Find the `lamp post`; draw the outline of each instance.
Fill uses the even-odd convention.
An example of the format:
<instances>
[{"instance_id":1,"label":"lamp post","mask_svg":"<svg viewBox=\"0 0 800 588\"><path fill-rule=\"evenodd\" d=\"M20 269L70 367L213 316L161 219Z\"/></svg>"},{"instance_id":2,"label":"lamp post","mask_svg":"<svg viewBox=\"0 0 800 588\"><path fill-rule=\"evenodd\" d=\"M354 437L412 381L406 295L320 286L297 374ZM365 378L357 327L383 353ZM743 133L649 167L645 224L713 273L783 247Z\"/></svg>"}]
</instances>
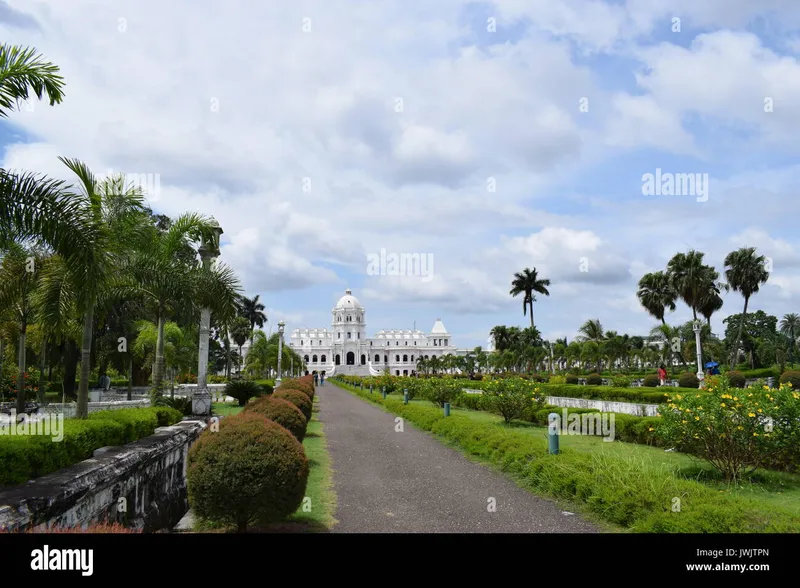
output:
<instances>
[{"instance_id":1,"label":"lamp post","mask_svg":"<svg viewBox=\"0 0 800 588\"><path fill-rule=\"evenodd\" d=\"M550 349L550 361L551 365L550 367L550 371L553 375L555 373L554 364L554 358L553 345L551 341L549 345Z\"/></svg>"},{"instance_id":2,"label":"lamp post","mask_svg":"<svg viewBox=\"0 0 800 588\"><path fill-rule=\"evenodd\" d=\"M285 324L282 320L278 323L279 337L279 348L277 370L276 387L278 387L282 380L281 375L282 349L283 339Z\"/></svg>"},{"instance_id":3,"label":"lamp post","mask_svg":"<svg viewBox=\"0 0 800 588\"><path fill-rule=\"evenodd\" d=\"M698 370L696 374L702 388L704 380L704 373L702 363L702 353L700 339L700 334L702 327L702 322L696 319L693 323L693 330L695 334L696 344L697 362L697 366Z\"/></svg>"},{"instance_id":4,"label":"lamp post","mask_svg":"<svg viewBox=\"0 0 800 588\"><path fill-rule=\"evenodd\" d=\"M206 307L201 310L201 317L199 335L198 384L192 398L192 412L194 416L207 416L211 414L211 395L207 386L207 378L211 309ZM213 228L214 234L210 243L203 237L199 250L204 270L209 270L214 259L219 256L219 240L223 230L218 226Z\"/></svg>"}]
</instances>

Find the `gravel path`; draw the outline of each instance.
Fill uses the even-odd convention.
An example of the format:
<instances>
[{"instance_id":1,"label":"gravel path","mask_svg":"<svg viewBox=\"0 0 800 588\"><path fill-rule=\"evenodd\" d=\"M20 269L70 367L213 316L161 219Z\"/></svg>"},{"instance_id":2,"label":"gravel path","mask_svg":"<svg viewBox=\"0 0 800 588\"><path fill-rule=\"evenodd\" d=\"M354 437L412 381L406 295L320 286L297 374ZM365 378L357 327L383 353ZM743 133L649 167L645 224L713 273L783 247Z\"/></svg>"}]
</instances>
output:
<instances>
[{"instance_id":1,"label":"gravel path","mask_svg":"<svg viewBox=\"0 0 800 588\"><path fill-rule=\"evenodd\" d=\"M395 416L337 387L329 382L316 389L321 404L320 419L324 422L334 473L334 489L338 498L335 533L417 532L424 533L598 533L598 529L577 515L566 514L553 502L537 497L487 468L472 461L406 422L403 432L396 432ZM494 499L495 511L490 513L490 499Z\"/></svg>"}]
</instances>

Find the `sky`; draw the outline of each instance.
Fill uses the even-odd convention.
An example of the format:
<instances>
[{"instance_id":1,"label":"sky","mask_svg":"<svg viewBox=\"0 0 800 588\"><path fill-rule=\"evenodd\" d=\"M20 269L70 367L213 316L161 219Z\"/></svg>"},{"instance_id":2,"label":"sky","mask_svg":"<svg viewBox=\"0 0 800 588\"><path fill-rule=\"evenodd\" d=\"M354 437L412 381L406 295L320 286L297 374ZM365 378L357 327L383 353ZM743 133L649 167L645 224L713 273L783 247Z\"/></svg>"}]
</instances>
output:
<instances>
[{"instance_id":1,"label":"sky","mask_svg":"<svg viewBox=\"0 0 800 588\"><path fill-rule=\"evenodd\" d=\"M770 278L748 307L779 316L800 310L800 244L798 240L800 156L800 4L795 0L501 0L489 3L454 0L225 0L71 0L67 2L0 0L0 25L6 43L32 46L59 67L66 81L64 103L29 102L0 124L3 167L75 181L57 156L83 159L97 174L123 173L144 183L153 210L174 217L189 211L214 216L224 229L220 261L237 270L246 295L259 294L271 326L285 320L288 329L331 326L331 308L348 287L366 308L367 330L429 328L441 317L457 347L485 346L493 325L528 326L521 299L509 296L513 273L529 266L551 281L550 296L537 296L533 319L545 338L574 337L585 320L598 318L606 330L645 335L656 324L635 299L637 281L646 272L663 269L673 254L695 248L722 274L727 253L748 245L769 258ZM696 183L647 193L646 175L691 174ZM742 312L743 297L731 291L711 324L722 335L726 315ZM676 325L691 318L691 311L682 303L667 321ZM391 263L415 257L425 264Z\"/></svg>"}]
</instances>

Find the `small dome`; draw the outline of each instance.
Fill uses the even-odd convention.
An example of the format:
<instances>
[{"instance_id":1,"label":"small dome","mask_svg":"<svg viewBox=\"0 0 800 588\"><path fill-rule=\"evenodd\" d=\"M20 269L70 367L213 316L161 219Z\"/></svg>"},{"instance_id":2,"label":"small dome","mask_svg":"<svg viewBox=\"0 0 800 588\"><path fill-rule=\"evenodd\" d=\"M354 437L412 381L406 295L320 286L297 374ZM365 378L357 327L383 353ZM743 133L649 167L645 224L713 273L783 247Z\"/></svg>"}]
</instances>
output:
<instances>
[{"instance_id":1,"label":"small dome","mask_svg":"<svg viewBox=\"0 0 800 588\"><path fill-rule=\"evenodd\" d=\"M340 298L335 307L334 310L363 310L363 307L357 298L353 297L351 289L347 289L344 296Z\"/></svg>"}]
</instances>

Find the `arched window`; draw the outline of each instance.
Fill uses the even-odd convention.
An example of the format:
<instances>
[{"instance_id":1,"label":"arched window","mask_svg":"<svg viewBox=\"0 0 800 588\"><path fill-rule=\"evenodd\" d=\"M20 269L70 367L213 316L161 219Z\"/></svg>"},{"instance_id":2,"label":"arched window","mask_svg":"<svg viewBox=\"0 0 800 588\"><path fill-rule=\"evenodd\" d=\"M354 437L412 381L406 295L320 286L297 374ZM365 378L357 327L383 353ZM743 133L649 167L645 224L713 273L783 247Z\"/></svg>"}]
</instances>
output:
<instances>
[{"instance_id":1,"label":"arched window","mask_svg":"<svg viewBox=\"0 0 800 588\"><path fill-rule=\"evenodd\" d=\"M400 371L398 370L396 370L396 375L398 376L400 375Z\"/></svg>"},{"instance_id":2,"label":"arched window","mask_svg":"<svg viewBox=\"0 0 800 588\"><path fill-rule=\"evenodd\" d=\"M377 353L374 357L374 361L377 363L381 362L380 361L380 357Z\"/></svg>"},{"instance_id":3,"label":"arched window","mask_svg":"<svg viewBox=\"0 0 800 588\"><path fill-rule=\"evenodd\" d=\"M384 362L387 363L388 363L388 355L384 355Z\"/></svg>"},{"instance_id":4,"label":"arched window","mask_svg":"<svg viewBox=\"0 0 800 588\"><path fill-rule=\"evenodd\" d=\"M322 363L326 363L327 359L326 360L326 355L322 355L321 357L321 361Z\"/></svg>"},{"instance_id":5,"label":"arched window","mask_svg":"<svg viewBox=\"0 0 800 588\"><path fill-rule=\"evenodd\" d=\"M312 359L312 363L318 363L318 357L317 355L313 355Z\"/></svg>"},{"instance_id":6,"label":"arched window","mask_svg":"<svg viewBox=\"0 0 800 588\"><path fill-rule=\"evenodd\" d=\"M408 375L408 370L403 370L403 375L406 376Z\"/></svg>"},{"instance_id":7,"label":"arched window","mask_svg":"<svg viewBox=\"0 0 800 588\"><path fill-rule=\"evenodd\" d=\"M366 365L366 356L367 355L363 354L361 356L361 365Z\"/></svg>"},{"instance_id":8,"label":"arched window","mask_svg":"<svg viewBox=\"0 0 800 588\"><path fill-rule=\"evenodd\" d=\"M301 342L301 346L304 344L302 339Z\"/></svg>"},{"instance_id":9,"label":"arched window","mask_svg":"<svg viewBox=\"0 0 800 588\"><path fill-rule=\"evenodd\" d=\"M400 356L398 355L396 355L396 360L394 361L399 362L400 360Z\"/></svg>"},{"instance_id":10,"label":"arched window","mask_svg":"<svg viewBox=\"0 0 800 588\"><path fill-rule=\"evenodd\" d=\"M304 361L305 363L309 363L309 355L305 355L304 357Z\"/></svg>"},{"instance_id":11,"label":"arched window","mask_svg":"<svg viewBox=\"0 0 800 588\"><path fill-rule=\"evenodd\" d=\"M336 354L335 357L335 365L340 365L341 361L340 355L338 354Z\"/></svg>"},{"instance_id":12,"label":"arched window","mask_svg":"<svg viewBox=\"0 0 800 588\"><path fill-rule=\"evenodd\" d=\"M403 355L403 362L406 363L408 362L408 355Z\"/></svg>"},{"instance_id":13,"label":"arched window","mask_svg":"<svg viewBox=\"0 0 800 588\"><path fill-rule=\"evenodd\" d=\"M411 362L414 362L414 357L415 356L411 355Z\"/></svg>"}]
</instances>

